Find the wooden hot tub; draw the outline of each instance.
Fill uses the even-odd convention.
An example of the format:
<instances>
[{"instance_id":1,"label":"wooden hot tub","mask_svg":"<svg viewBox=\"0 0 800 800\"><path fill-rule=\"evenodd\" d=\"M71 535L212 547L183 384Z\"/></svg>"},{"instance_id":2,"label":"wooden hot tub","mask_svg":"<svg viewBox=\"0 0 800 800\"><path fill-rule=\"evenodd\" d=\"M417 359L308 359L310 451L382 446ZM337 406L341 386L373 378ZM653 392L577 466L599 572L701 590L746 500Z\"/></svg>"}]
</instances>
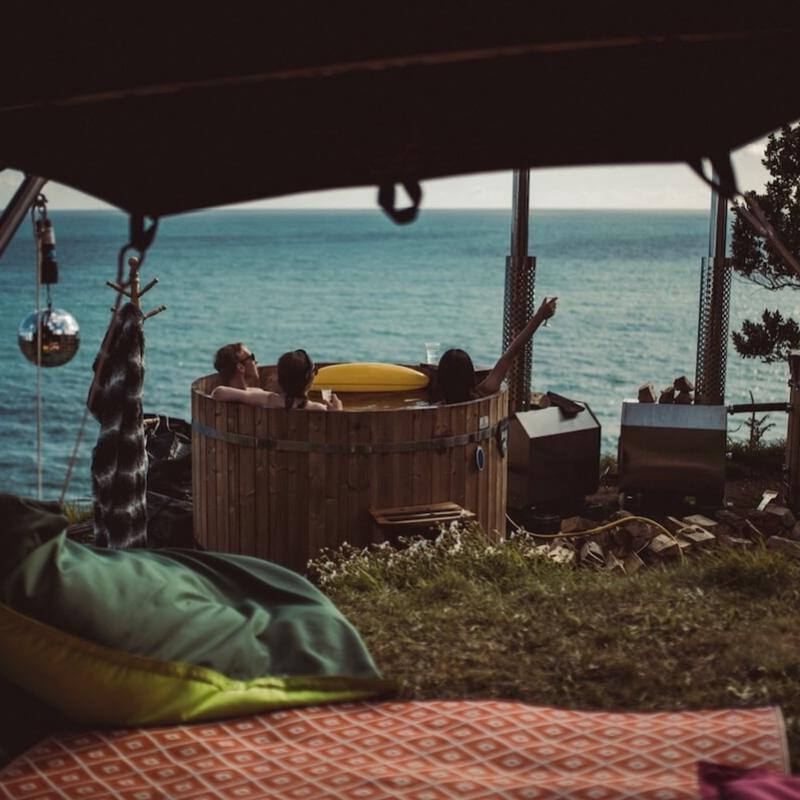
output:
<instances>
[{"instance_id":1,"label":"wooden hot tub","mask_svg":"<svg viewBox=\"0 0 800 800\"><path fill-rule=\"evenodd\" d=\"M348 542L361 548L376 540L370 508L386 508L452 501L475 513L484 530L501 533L505 530L506 484L505 432L508 402L505 390L491 397L451 406L431 406L425 393L340 395L346 410L338 412L267 409L211 400L206 393L214 387L215 376L204 376L192 384L194 531L199 543L210 549L258 556L302 572L321 549ZM275 367L261 367L260 380L264 387L271 388Z\"/></svg>"}]
</instances>

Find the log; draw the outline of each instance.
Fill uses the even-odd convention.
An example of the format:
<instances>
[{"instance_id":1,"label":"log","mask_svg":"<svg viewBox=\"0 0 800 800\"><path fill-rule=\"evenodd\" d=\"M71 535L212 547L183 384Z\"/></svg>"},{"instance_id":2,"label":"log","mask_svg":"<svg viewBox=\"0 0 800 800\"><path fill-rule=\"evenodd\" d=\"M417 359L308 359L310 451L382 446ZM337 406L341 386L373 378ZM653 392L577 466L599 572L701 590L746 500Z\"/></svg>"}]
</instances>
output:
<instances>
[{"instance_id":1,"label":"log","mask_svg":"<svg viewBox=\"0 0 800 800\"><path fill-rule=\"evenodd\" d=\"M662 390L659 396L658 400L659 404L673 404L675 401L675 390L673 386L668 386Z\"/></svg>"},{"instance_id":2,"label":"log","mask_svg":"<svg viewBox=\"0 0 800 800\"><path fill-rule=\"evenodd\" d=\"M679 393L686 392L693 392L695 387L693 383L684 375L675 379L674 383L674 387Z\"/></svg>"},{"instance_id":3,"label":"log","mask_svg":"<svg viewBox=\"0 0 800 800\"><path fill-rule=\"evenodd\" d=\"M654 385L651 383L645 383L640 386L638 390L638 401L642 403L656 403L656 391Z\"/></svg>"},{"instance_id":4,"label":"log","mask_svg":"<svg viewBox=\"0 0 800 800\"><path fill-rule=\"evenodd\" d=\"M694 396L692 392L686 391L684 392L680 392L675 396L674 403L677 404L692 404L694 400Z\"/></svg>"}]
</instances>

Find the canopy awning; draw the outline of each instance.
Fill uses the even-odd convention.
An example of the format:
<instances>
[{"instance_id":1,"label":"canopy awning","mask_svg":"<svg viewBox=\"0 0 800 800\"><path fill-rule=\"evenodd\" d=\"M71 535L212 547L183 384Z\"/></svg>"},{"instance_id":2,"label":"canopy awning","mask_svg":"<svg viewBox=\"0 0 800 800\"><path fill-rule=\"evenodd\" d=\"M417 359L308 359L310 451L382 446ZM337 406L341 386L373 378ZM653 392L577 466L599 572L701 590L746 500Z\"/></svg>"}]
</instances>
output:
<instances>
[{"instance_id":1,"label":"canopy awning","mask_svg":"<svg viewBox=\"0 0 800 800\"><path fill-rule=\"evenodd\" d=\"M480 5L459 2L274 5L186 12L171 9L143 19L146 6L112 6L101 16L69 3L48 7L46 23L35 6L28 21L6 28L0 59L0 165L61 182L134 213L155 216L298 192L524 167L686 161L728 152L800 116L796 71L800 40L800 3L719 5L713 17L705 3L651 5L635 3Z\"/></svg>"}]
</instances>

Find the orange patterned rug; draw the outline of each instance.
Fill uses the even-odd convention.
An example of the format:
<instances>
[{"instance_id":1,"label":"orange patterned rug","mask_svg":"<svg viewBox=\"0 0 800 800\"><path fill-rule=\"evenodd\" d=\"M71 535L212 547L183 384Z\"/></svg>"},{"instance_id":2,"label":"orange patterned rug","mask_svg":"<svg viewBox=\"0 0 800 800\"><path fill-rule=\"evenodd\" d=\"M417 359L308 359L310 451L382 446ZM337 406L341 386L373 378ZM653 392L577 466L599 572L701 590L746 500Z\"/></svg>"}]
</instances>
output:
<instances>
[{"instance_id":1,"label":"orange patterned rug","mask_svg":"<svg viewBox=\"0 0 800 800\"><path fill-rule=\"evenodd\" d=\"M662 713L619 713L568 711L500 701L427 701L344 704L276 712L218 723L57 735L46 739L0 771L0 794L18 800L117 798L121 800L251 800L257 798L304 800L319 798L431 800L487 798L583 798L590 800L629 798L673 799L698 797L697 763L700 759L742 767L761 767L788 773L789 765L782 716L778 708Z\"/></svg>"}]
</instances>

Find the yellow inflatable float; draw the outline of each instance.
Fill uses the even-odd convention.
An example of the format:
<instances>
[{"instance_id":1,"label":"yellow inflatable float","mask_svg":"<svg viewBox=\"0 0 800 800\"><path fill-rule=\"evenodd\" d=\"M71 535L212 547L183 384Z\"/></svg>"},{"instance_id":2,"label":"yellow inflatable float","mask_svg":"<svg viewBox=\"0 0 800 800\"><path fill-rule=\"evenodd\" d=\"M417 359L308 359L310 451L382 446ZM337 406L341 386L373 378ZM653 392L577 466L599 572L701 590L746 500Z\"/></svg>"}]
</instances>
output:
<instances>
[{"instance_id":1,"label":"yellow inflatable float","mask_svg":"<svg viewBox=\"0 0 800 800\"><path fill-rule=\"evenodd\" d=\"M350 363L333 364L320 368L312 386L316 391L327 387L339 393L356 392L399 392L420 390L428 386L429 380L428 376L417 370L397 364L356 362Z\"/></svg>"}]
</instances>

